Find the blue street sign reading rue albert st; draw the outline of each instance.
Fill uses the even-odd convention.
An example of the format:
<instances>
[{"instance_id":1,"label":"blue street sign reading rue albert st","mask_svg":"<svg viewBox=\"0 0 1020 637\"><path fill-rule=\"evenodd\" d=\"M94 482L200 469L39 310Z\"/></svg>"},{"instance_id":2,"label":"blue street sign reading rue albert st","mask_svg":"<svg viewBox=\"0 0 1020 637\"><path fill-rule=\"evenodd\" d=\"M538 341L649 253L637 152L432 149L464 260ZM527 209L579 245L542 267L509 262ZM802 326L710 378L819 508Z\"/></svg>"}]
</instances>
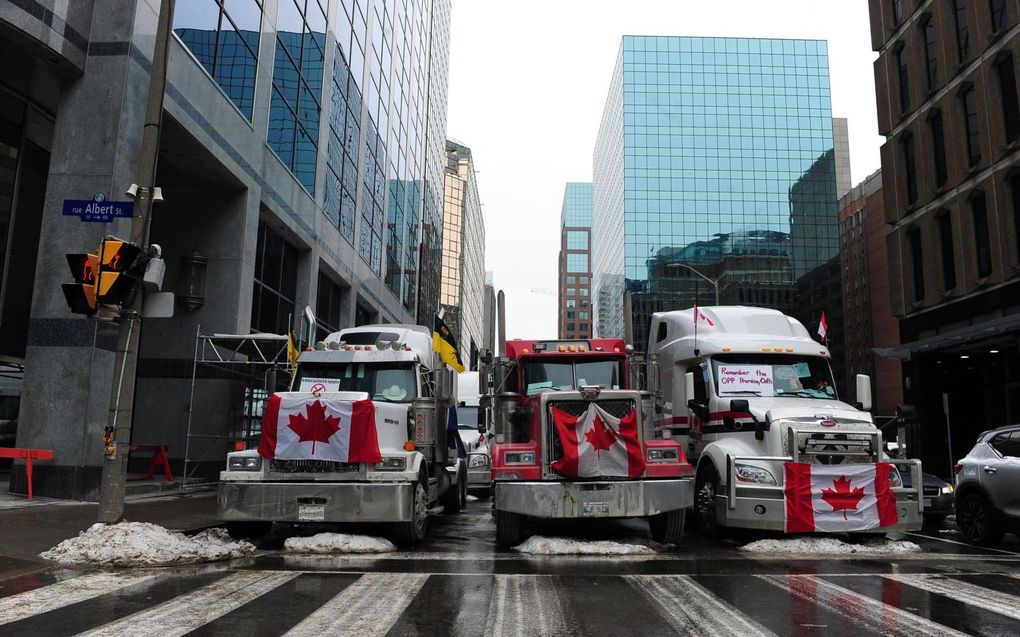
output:
<instances>
[{"instance_id":1,"label":"blue street sign reading rue albert st","mask_svg":"<svg viewBox=\"0 0 1020 637\"><path fill-rule=\"evenodd\" d=\"M133 214L133 201L107 201L104 193L97 193L92 200L63 200L63 216L78 216L82 222L110 222L114 218L130 218Z\"/></svg>"}]
</instances>

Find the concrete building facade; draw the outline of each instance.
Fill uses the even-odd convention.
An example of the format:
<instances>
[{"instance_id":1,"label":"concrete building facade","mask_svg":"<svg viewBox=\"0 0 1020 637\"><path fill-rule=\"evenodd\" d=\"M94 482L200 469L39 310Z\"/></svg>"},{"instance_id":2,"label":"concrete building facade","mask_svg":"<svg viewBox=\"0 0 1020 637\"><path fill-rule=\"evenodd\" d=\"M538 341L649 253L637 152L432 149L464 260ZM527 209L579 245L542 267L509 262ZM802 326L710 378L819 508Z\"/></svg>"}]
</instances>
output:
<instances>
[{"instance_id":1,"label":"concrete building facade","mask_svg":"<svg viewBox=\"0 0 1020 637\"><path fill-rule=\"evenodd\" d=\"M591 236L592 198L591 183L570 182L566 184L561 212L561 224L560 228L561 242L558 263L558 339L586 339L592 337L591 276Z\"/></svg>"}]
</instances>

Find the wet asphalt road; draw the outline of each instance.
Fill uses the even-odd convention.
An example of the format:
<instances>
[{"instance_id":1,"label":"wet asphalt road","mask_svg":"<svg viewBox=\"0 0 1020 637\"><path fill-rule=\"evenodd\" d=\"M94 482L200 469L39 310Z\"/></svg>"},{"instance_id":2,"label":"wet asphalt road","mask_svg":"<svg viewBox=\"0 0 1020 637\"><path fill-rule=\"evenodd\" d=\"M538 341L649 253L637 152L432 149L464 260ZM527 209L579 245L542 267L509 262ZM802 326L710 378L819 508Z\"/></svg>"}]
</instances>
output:
<instances>
[{"instance_id":1,"label":"wet asphalt road","mask_svg":"<svg viewBox=\"0 0 1020 637\"><path fill-rule=\"evenodd\" d=\"M496 549L489 501L474 501L461 515L433 517L429 540L415 550L369 557L291 555L276 550L287 530L277 530L256 557L225 563L172 568L107 571L56 569L0 581L0 635L235 635L612 635L1020 635L1020 543L1014 535L995 551L964 546L949 528L901 537L921 545L923 552L893 556L750 556L736 547L761 535L720 542L691 535L675 550L646 557L562 557L526 556ZM647 525L631 520L541 527L540 533L592 539L648 538Z\"/></svg>"}]
</instances>

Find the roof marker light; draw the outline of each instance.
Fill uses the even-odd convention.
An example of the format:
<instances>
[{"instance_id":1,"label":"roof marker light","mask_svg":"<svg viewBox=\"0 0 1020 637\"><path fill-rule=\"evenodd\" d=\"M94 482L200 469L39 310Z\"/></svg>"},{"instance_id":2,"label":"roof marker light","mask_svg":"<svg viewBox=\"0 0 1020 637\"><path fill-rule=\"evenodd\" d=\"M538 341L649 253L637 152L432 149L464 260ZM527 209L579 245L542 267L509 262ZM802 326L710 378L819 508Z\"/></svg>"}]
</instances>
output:
<instances>
[{"instance_id":1,"label":"roof marker light","mask_svg":"<svg viewBox=\"0 0 1020 637\"><path fill-rule=\"evenodd\" d=\"M567 347L567 350L570 352L575 352L576 350L576 346L572 345L571 345Z\"/></svg>"},{"instance_id":2,"label":"roof marker light","mask_svg":"<svg viewBox=\"0 0 1020 637\"><path fill-rule=\"evenodd\" d=\"M722 352L730 352L731 350L731 348L729 347L723 347L722 350Z\"/></svg>"},{"instance_id":3,"label":"roof marker light","mask_svg":"<svg viewBox=\"0 0 1020 637\"><path fill-rule=\"evenodd\" d=\"M529 349L527 348L523 348L522 351L522 353L526 354L529 353Z\"/></svg>"},{"instance_id":4,"label":"roof marker light","mask_svg":"<svg viewBox=\"0 0 1020 637\"><path fill-rule=\"evenodd\" d=\"M566 347L563 345L559 345L558 347L558 351L560 352L564 352L566 351Z\"/></svg>"},{"instance_id":5,"label":"roof marker light","mask_svg":"<svg viewBox=\"0 0 1020 637\"><path fill-rule=\"evenodd\" d=\"M615 349L614 347L614 352L619 353L621 351L620 348L616 347Z\"/></svg>"},{"instance_id":6,"label":"roof marker light","mask_svg":"<svg viewBox=\"0 0 1020 637\"><path fill-rule=\"evenodd\" d=\"M794 348L790 347L788 347L784 349L787 352L791 352L791 354L794 350Z\"/></svg>"},{"instance_id":7,"label":"roof marker light","mask_svg":"<svg viewBox=\"0 0 1020 637\"><path fill-rule=\"evenodd\" d=\"M773 348L773 351L776 352L782 352L783 350L783 348L779 347Z\"/></svg>"},{"instance_id":8,"label":"roof marker light","mask_svg":"<svg viewBox=\"0 0 1020 637\"><path fill-rule=\"evenodd\" d=\"M768 347L763 347L762 350L764 352L769 352L770 350L770 348Z\"/></svg>"},{"instance_id":9,"label":"roof marker light","mask_svg":"<svg viewBox=\"0 0 1020 637\"><path fill-rule=\"evenodd\" d=\"M586 347L584 345L581 345L577 347L579 352L584 352L586 351Z\"/></svg>"}]
</instances>

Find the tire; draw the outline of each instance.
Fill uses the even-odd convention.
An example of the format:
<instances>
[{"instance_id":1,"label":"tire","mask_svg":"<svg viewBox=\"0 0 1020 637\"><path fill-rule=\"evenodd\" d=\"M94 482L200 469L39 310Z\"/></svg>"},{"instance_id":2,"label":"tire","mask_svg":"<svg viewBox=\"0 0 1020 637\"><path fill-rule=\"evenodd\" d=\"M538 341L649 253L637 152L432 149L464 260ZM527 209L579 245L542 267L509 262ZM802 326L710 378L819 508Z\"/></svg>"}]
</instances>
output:
<instances>
[{"instance_id":1,"label":"tire","mask_svg":"<svg viewBox=\"0 0 1020 637\"><path fill-rule=\"evenodd\" d=\"M421 479L415 485L414 495L412 505L412 519L406 522L396 523L394 537L396 543L401 546L410 547L424 540L428 527L428 510L427 491Z\"/></svg>"},{"instance_id":2,"label":"tire","mask_svg":"<svg viewBox=\"0 0 1020 637\"><path fill-rule=\"evenodd\" d=\"M1004 534L1004 529L994 510L986 498L979 493L969 493L962 497L957 504L956 519L959 529L967 542L978 546L988 547L997 545L1002 541Z\"/></svg>"},{"instance_id":3,"label":"tire","mask_svg":"<svg viewBox=\"0 0 1020 637\"><path fill-rule=\"evenodd\" d=\"M682 537L686 514L686 509L680 509L659 514L648 518L649 526L652 537L655 541L661 544L671 544L678 545Z\"/></svg>"},{"instance_id":4,"label":"tire","mask_svg":"<svg viewBox=\"0 0 1020 637\"><path fill-rule=\"evenodd\" d=\"M495 512L496 524L496 534L497 542L500 546L509 548L520 544L525 538L525 517L519 514L498 510Z\"/></svg>"},{"instance_id":5,"label":"tire","mask_svg":"<svg viewBox=\"0 0 1020 637\"><path fill-rule=\"evenodd\" d=\"M237 540L248 539L258 539L267 534L271 530L272 522L262 521L248 521L244 522L227 522L225 525L228 535L233 539Z\"/></svg>"},{"instance_id":6,"label":"tire","mask_svg":"<svg viewBox=\"0 0 1020 637\"><path fill-rule=\"evenodd\" d=\"M443 511L444 514L456 514L461 510L462 506L461 490L462 484L458 472L458 484L451 483L442 497Z\"/></svg>"},{"instance_id":7,"label":"tire","mask_svg":"<svg viewBox=\"0 0 1020 637\"><path fill-rule=\"evenodd\" d=\"M460 500L460 508L463 509L467 503L467 471L465 466L462 462L460 470L458 481Z\"/></svg>"},{"instance_id":8,"label":"tire","mask_svg":"<svg viewBox=\"0 0 1020 637\"><path fill-rule=\"evenodd\" d=\"M719 482L715 474L714 468L710 467L699 473L696 481L694 514L695 528L704 536L715 538L720 538L722 530L716 518L716 511L715 502L716 496L719 492Z\"/></svg>"}]
</instances>

